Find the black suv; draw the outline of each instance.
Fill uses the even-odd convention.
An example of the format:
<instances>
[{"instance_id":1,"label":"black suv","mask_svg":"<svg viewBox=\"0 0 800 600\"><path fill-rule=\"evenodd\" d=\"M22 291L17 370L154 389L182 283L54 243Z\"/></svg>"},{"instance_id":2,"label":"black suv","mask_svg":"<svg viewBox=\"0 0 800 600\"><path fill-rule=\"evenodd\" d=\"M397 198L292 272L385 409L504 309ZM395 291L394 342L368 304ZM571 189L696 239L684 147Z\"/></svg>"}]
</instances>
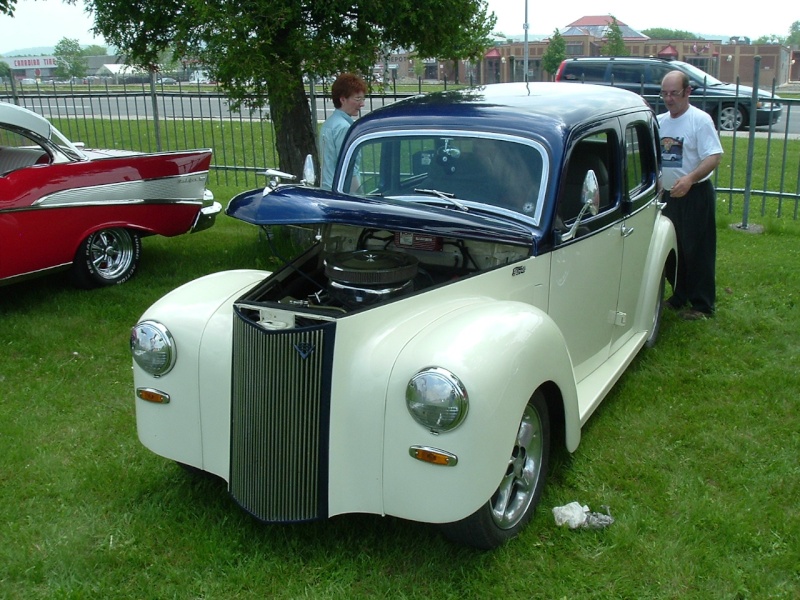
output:
<instances>
[{"instance_id":1,"label":"black suv","mask_svg":"<svg viewBox=\"0 0 800 600\"><path fill-rule=\"evenodd\" d=\"M661 79L671 70L680 70L688 75L692 89L692 102L707 111L716 122L720 130L729 131L748 128L750 120L752 87L740 86L735 85L722 82L693 65L680 61L641 57L595 57L566 59L562 62L556 75L556 82L589 83L619 87L644 95L657 112L663 112L667 109L659 100ZM781 116L782 108L778 97L759 91L755 110L757 127L775 124Z\"/></svg>"}]
</instances>

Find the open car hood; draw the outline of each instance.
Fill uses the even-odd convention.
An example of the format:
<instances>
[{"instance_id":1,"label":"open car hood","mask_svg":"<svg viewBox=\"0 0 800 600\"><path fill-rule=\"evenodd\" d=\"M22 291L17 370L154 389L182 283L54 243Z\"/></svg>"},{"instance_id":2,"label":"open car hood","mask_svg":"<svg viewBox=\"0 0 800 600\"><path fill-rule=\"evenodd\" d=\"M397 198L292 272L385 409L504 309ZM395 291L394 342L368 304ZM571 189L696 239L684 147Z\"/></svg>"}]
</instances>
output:
<instances>
[{"instance_id":1,"label":"open car hood","mask_svg":"<svg viewBox=\"0 0 800 600\"><path fill-rule=\"evenodd\" d=\"M518 222L475 212L465 212L456 207L444 208L385 198L369 198L347 195L304 186L285 185L265 195L263 189L252 190L235 196L226 208L226 214L246 222L258 225L308 225L332 223L353 225L397 231L425 232L437 236L499 242L529 247L533 246L535 239L533 230Z\"/></svg>"}]
</instances>

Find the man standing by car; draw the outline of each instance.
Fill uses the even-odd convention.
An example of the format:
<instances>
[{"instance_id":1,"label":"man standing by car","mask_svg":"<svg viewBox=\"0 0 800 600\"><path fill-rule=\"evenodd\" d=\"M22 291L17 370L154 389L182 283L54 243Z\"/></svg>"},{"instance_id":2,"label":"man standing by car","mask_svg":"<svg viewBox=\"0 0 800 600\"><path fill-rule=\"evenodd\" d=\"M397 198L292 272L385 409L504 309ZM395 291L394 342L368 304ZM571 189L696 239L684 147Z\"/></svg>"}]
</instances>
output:
<instances>
[{"instance_id":1,"label":"man standing by car","mask_svg":"<svg viewBox=\"0 0 800 600\"><path fill-rule=\"evenodd\" d=\"M339 154L345 135L353 123L353 118L357 116L364 103L366 90L366 84L359 76L349 73L345 73L338 76L331 87L331 92L335 110L327 119L321 129L322 162L320 186L324 189L331 189L334 174ZM353 181L353 186L357 187L357 183Z\"/></svg>"},{"instance_id":2,"label":"man standing by car","mask_svg":"<svg viewBox=\"0 0 800 600\"><path fill-rule=\"evenodd\" d=\"M710 177L720 162L723 150L713 121L708 114L690 104L691 87L687 75L680 71L670 71L661 82L661 96L669 112L657 116L660 127L663 177L666 200L664 215L670 218L676 231L678 246L678 270L674 281L670 280L674 293L667 303L687 320L698 320L712 316L715 309L715 263L716 255L715 190Z\"/></svg>"}]
</instances>

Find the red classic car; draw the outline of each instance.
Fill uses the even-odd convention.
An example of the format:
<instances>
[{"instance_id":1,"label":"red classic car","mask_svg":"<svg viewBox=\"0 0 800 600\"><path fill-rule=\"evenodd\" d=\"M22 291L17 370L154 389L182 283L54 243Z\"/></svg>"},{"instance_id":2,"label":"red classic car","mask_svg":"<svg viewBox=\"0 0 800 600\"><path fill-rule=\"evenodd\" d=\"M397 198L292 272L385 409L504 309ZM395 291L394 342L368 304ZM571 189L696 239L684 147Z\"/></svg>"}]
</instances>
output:
<instances>
[{"instance_id":1,"label":"red classic car","mask_svg":"<svg viewBox=\"0 0 800 600\"><path fill-rule=\"evenodd\" d=\"M213 224L222 207L205 188L212 150L199 150L145 154L115 150L88 150L72 143L43 117L23 108L0 101L0 286L56 270L71 269L75 283L83 288L123 283L133 275L139 263L142 237L155 234L170 236L206 229Z\"/></svg>"}]
</instances>

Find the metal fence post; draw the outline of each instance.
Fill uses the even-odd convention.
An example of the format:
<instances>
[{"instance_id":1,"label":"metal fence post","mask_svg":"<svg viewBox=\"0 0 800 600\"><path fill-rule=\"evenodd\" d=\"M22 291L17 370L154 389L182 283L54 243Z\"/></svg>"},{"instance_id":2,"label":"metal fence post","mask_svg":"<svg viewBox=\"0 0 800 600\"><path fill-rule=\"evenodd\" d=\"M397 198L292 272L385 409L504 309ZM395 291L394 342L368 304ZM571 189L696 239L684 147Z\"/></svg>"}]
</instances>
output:
<instances>
[{"instance_id":1,"label":"metal fence post","mask_svg":"<svg viewBox=\"0 0 800 600\"><path fill-rule=\"evenodd\" d=\"M151 103L152 103L153 115L153 122L156 145L157 152L162 152L161 136L160 133L160 125L156 87L156 71L152 67L149 71Z\"/></svg>"},{"instance_id":2,"label":"metal fence post","mask_svg":"<svg viewBox=\"0 0 800 600\"><path fill-rule=\"evenodd\" d=\"M738 226L742 229L747 230L749 226L749 214L753 167L755 139L756 115L756 109L758 101L760 63L761 57L757 54L754 58L754 68L753 83L749 111L749 139L745 178L742 223Z\"/></svg>"}]
</instances>

